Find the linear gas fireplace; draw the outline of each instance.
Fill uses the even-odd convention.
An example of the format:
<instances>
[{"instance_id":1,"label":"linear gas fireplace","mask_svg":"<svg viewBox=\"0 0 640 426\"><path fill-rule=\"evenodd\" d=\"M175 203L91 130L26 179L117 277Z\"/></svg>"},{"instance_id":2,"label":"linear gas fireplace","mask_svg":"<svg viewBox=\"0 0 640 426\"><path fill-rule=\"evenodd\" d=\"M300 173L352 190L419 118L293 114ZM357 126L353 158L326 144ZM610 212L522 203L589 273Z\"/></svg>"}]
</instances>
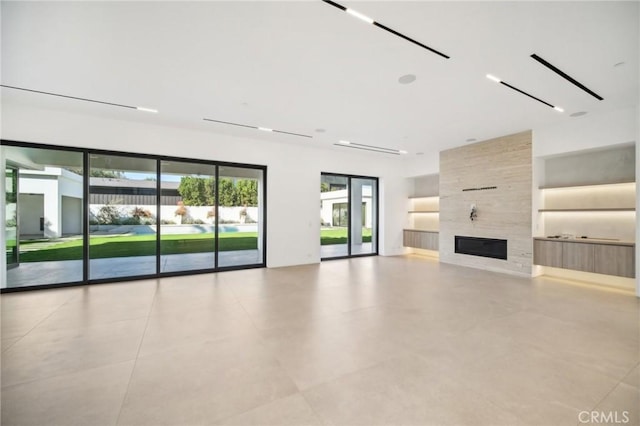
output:
<instances>
[{"instance_id":1,"label":"linear gas fireplace","mask_svg":"<svg viewBox=\"0 0 640 426\"><path fill-rule=\"evenodd\" d=\"M479 256L507 260L507 240L472 237L460 236L455 236L455 253Z\"/></svg>"}]
</instances>

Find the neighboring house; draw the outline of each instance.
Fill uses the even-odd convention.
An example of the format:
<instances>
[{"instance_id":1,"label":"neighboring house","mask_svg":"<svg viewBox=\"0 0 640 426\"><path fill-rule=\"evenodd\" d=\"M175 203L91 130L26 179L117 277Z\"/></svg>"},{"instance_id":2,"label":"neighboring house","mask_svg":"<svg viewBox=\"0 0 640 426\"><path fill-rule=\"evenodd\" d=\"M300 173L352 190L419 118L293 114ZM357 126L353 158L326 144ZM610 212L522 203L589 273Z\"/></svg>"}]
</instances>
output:
<instances>
[{"instance_id":1,"label":"neighboring house","mask_svg":"<svg viewBox=\"0 0 640 426\"><path fill-rule=\"evenodd\" d=\"M35 236L40 235L50 238L55 238L69 234L82 234L82 200L83 194L82 177L65 169L54 167L45 167L44 170L21 169L19 174L18 211L20 236L31 235Z\"/></svg>"},{"instance_id":2,"label":"neighboring house","mask_svg":"<svg viewBox=\"0 0 640 426\"><path fill-rule=\"evenodd\" d=\"M346 227L348 224L348 189L344 190L321 192L321 210L320 208L321 219L324 226L342 226ZM361 206L362 216L362 225L366 228L372 228L372 190L370 186L362 186Z\"/></svg>"}]
</instances>

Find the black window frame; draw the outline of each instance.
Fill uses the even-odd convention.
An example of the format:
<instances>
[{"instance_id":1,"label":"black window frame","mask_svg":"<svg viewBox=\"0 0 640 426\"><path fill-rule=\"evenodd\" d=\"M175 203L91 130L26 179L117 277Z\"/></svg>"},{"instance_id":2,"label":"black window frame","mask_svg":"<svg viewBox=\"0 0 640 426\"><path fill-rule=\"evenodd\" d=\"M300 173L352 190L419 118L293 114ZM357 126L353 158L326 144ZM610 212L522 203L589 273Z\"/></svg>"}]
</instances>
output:
<instances>
[{"instance_id":1,"label":"black window frame","mask_svg":"<svg viewBox=\"0 0 640 426\"><path fill-rule=\"evenodd\" d=\"M48 284L41 284L30 286L1 288L0 293L5 293L40 290L45 289L119 282L126 282L166 277L183 276L238 270L265 268L267 263L267 241L268 237L267 226L267 165L262 165L180 157L90 148L0 139L0 146L5 146L73 152L83 153L83 198L82 202L83 244L83 281L76 281ZM215 242L215 266L211 268L182 271L160 272L160 233L159 224L156 236L156 273L143 275L117 277L100 279L89 279L89 222L90 180L89 175L90 155L104 155L125 156L156 160L156 206L159 213L162 194L160 177L162 161L169 161L199 163L214 166L217 172L221 166L262 170L262 203L260 207L262 211L262 257L261 262L253 264L232 265L222 267L218 267L218 230L216 225ZM218 203L216 203L216 221L218 217Z\"/></svg>"},{"instance_id":2,"label":"black window frame","mask_svg":"<svg viewBox=\"0 0 640 426\"><path fill-rule=\"evenodd\" d=\"M321 261L326 261L362 257L375 256L379 255L379 177L338 173L328 172L321 172L321 176L330 176L347 178L347 188L348 192L347 201L347 219L348 223L347 242L347 256L321 257ZM375 209L375 250L370 253L365 253L353 254L351 246L351 212L352 202L351 197L352 179L366 179L375 181L375 201L373 205ZM374 240L372 237L372 243Z\"/></svg>"}]
</instances>

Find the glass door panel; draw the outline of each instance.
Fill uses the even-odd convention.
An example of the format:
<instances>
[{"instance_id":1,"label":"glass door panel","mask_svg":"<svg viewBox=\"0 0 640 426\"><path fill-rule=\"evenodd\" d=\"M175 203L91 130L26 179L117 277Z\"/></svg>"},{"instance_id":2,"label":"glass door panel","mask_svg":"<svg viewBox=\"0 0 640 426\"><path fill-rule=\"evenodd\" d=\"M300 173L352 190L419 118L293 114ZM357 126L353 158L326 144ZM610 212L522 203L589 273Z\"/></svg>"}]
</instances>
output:
<instances>
[{"instance_id":1,"label":"glass door panel","mask_svg":"<svg viewBox=\"0 0 640 426\"><path fill-rule=\"evenodd\" d=\"M264 173L262 169L224 166L219 166L218 207L218 267L225 267L262 264L264 260L264 201Z\"/></svg>"},{"instance_id":2,"label":"glass door panel","mask_svg":"<svg viewBox=\"0 0 640 426\"><path fill-rule=\"evenodd\" d=\"M373 254L377 253L377 179L361 178L351 178L350 202L351 208L351 255L368 254Z\"/></svg>"},{"instance_id":3,"label":"glass door panel","mask_svg":"<svg viewBox=\"0 0 640 426\"><path fill-rule=\"evenodd\" d=\"M83 154L77 151L55 150L16 146L2 146L8 166L6 170L6 217L5 230L7 238L7 279L6 286L11 288L77 282L83 281Z\"/></svg>"},{"instance_id":4,"label":"glass door panel","mask_svg":"<svg viewBox=\"0 0 640 426\"><path fill-rule=\"evenodd\" d=\"M157 181L156 160L132 156L121 156L97 154L90 154L89 213L89 262L89 276L91 280L156 274L157 235L156 229L157 207Z\"/></svg>"},{"instance_id":5,"label":"glass door panel","mask_svg":"<svg viewBox=\"0 0 640 426\"><path fill-rule=\"evenodd\" d=\"M19 255L18 220L17 202L18 194L18 169L8 167L5 172L5 186L6 190L5 201L5 222L6 260L7 269L13 268L18 266Z\"/></svg>"},{"instance_id":6,"label":"glass door panel","mask_svg":"<svg viewBox=\"0 0 640 426\"><path fill-rule=\"evenodd\" d=\"M216 165L162 160L161 165L161 196L160 219L161 256L160 273L209 269L215 268L216 184L215 185Z\"/></svg>"},{"instance_id":7,"label":"glass door panel","mask_svg":"<svg viewBox=\"0 0 640 426\"><path fill-rule=\"evenodd\" d=\"M349 204L349 178L345 176L321 174L320 199L320 209L321 225L320 240L321 246L320 253L322 258L344 257L349 255L349 223L350 219Z\"/></svg>"}]
</instances>

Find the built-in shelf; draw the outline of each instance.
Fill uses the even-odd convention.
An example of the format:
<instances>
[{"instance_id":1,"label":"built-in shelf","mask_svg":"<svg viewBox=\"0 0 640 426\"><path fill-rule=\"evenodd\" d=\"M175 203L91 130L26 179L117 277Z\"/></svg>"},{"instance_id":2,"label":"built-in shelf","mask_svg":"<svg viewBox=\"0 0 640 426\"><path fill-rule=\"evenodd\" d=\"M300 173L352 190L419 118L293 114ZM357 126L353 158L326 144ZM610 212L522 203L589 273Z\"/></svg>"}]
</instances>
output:
<instances>
[{"instance_id":1,"label":"built-in shelf","mask_svg":"<svg viewBox=\"0 0 640 426\"><path fill-rule=\"evenodd\" d=\"M409 213L439 213L439 211L437 210L416 210L412 211L407 212Z\"/></svg>"},{"instance_id":2,"label":"built-in shelf","mask_svg":"<svg viewBox=\"0 0 640 426\"><path fill-rule=\"evenodd\" d=\"M574 209L539 209L538 212L605 212L626 211L635 211L635 208L576 208Z\"/></svg>"},{"instance_id":3,"label":"built-in shelf","mask_svg":"<svg viewBox=\"0 0 640 426\"><path fill-rule=\"evenodd\" d=\"M585 187L598 186L602 187L603 186L615 185L626 184L632 184L636 181L626 180L622 180L617 182L599 183L588 183L572 185L545 185L539 186L539 189L549 189L572 188L576 188Z\"/></svg>"}]
</instances>

